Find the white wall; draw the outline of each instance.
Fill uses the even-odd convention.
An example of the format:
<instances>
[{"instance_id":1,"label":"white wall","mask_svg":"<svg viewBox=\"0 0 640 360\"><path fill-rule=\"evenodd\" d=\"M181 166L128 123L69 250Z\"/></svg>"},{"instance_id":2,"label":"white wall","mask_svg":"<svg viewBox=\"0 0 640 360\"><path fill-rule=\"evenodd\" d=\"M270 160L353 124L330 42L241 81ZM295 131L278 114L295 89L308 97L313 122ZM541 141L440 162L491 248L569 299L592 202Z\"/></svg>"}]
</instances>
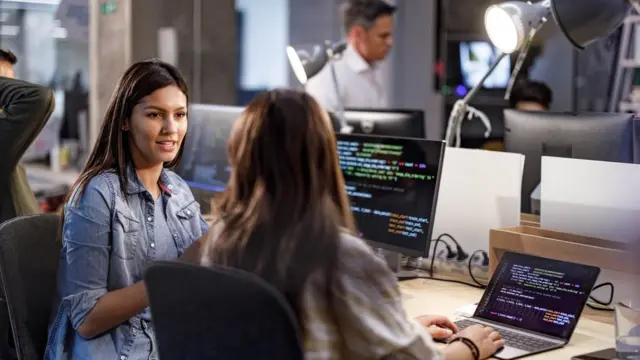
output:
<instances>
[{"instance_id":1,"label":"white wall","mask_svg":"<svg viewBox=\"0 0 640 360\"><path fill-rule=\"evenodd\" d=\"M248 89L281 87L288 85L288 67L285 50L289 40L289 0L236 0L236 8L244 13L244 41L242 51L244 56L240 65L241 69L240 87ZM319 2L328 0L315 0Z\"/></svg>"}]
</instances>

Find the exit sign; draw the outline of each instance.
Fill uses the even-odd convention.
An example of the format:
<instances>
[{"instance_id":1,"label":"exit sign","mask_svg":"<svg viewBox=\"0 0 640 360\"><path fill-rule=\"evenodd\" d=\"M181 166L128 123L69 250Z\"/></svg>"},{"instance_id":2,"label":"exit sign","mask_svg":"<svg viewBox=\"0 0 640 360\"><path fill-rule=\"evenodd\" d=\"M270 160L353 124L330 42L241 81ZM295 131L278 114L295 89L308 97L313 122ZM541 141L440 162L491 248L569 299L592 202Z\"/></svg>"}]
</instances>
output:
<instances>
[{"instance_id":1,"label":"exit sign","mask_svg":"<svg viewBox=\"0 0 640 360\"><path fill-rule=\"evenodd\" d=\"M105 1L101 3L100 8L101 6L101 12L103 15L107 15L115 12L117 8L117 4L116 0L108 0L110 1Z\"/></svg>"}]
</instances>

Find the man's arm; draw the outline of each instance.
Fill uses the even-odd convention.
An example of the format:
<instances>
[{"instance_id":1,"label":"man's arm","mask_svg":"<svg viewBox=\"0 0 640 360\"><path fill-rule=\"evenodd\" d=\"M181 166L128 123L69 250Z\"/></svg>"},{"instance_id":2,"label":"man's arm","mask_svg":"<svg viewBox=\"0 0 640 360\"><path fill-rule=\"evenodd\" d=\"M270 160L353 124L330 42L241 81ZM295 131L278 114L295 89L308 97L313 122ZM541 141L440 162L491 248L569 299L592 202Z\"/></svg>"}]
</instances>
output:
<instances>
[{"instance_id":1,"label":"man's arm","mask_svg":"<svg viewBox=\"0 0 640 360\"><path fill-rule=\"evenodd\" d=\"M45 125L53 110L55 101L52 90L42 86L15 79L0 77L0 155L0 163L7 169L13 170L27 149Z\"/></svg>"}]
</instances>

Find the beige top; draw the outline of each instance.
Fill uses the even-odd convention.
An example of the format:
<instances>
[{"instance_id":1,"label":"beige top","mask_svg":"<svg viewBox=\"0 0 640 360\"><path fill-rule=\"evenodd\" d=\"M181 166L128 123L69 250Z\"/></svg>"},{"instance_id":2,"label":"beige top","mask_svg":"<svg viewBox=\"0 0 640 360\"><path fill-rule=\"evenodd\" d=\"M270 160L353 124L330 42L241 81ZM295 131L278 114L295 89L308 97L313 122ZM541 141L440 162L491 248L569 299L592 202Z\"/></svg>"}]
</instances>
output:
<instances>
[{"instance_id":1,"label":"beige top","mask_svg":"<svg viewBox=\"0 0 640 360\"><path fill-rule=\"evenodd\" d=\"M320 273L311 277L303 295L303 305L304 323L307 329L304 341L305 356L306 360L345 359L351 360L370 359L441 359L442 357L424 327L415 321L408 319L402 304L401 295L396 278L386 265L365 242L356 237L342 233L334 282L332 289L331 308L328 303L324 276ZM204 245L203 254L208 254L209 241ZM202 265L210 265L209 259L203 256ZM212 237L219 232L214 229L210 233Z\"/></svg>"}]
</instances>

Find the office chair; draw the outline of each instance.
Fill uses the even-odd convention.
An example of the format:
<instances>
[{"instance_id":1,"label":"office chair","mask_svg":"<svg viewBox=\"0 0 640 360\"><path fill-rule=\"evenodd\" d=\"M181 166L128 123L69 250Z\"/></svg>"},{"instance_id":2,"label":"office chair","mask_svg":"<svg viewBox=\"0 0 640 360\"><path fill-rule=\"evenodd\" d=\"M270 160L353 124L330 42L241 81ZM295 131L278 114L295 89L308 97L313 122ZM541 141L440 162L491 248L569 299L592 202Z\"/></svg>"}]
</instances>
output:
<instances>
[{"instance_id":1,"label":"office chair","mask_svg":"<svg viewBox=\"0 0 640 360\"><path fill-rule=\"evenodd\" d=\"M254 275L238 270L226 268L208 268L184 263L170 262L157 262L149 267L144 274L158 346L159 357L163 360L212 360L259 359L300 360L304 358L296 319L287 302L279 292Z\"/></svg>"},{"instance_id":2,"label":"office chair","mask_svg":"<svg viewBox=\"0 0 640 360\"><path fill-rule=\"evenodd\" d=\"M58 238L60 218L58 214L41 214L12 219L0 225L0 278L4 305L4 318L0 318L0 356L4 359L16 358L20 360L39 360L43 358L47 340L48 326L56 289L56 279L61 243Z\"/></svg>"}]
</instances>

